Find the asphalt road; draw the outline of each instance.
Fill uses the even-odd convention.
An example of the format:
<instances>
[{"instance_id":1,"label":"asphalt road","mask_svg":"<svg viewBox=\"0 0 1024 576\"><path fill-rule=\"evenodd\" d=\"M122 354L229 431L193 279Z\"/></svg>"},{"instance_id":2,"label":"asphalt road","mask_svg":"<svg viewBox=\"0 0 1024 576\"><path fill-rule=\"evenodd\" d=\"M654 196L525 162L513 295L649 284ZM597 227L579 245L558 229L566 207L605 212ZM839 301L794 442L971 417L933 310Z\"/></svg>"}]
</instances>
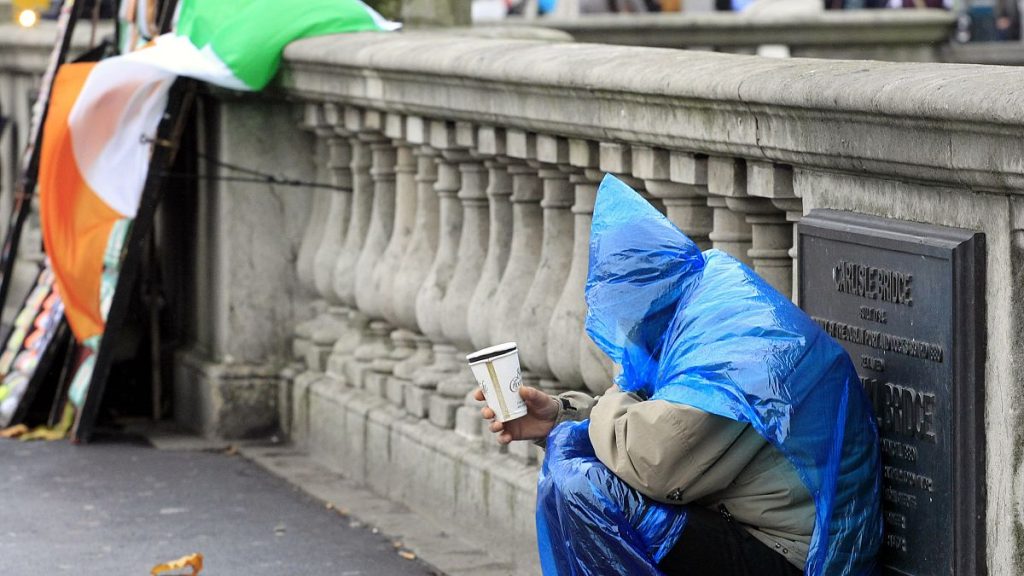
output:
<instances>
[{"instance_id":1,"label":"asphalt road","mask_svg":"<svg viewBox=\"0 0 1024 576\"><path fill-rule=\"evenodd\" d=\"M432 570L416 560L403 559L390 541L302 494L240 457L222 453L158 451L141 442L121 439L77 447L66 442L34 443L0 440L0 573L24 576L81 575L148 575L154 565L198 551L206 557L202 576L261 575L401 576L433 574Z\"/></svg>"}]
</instances>

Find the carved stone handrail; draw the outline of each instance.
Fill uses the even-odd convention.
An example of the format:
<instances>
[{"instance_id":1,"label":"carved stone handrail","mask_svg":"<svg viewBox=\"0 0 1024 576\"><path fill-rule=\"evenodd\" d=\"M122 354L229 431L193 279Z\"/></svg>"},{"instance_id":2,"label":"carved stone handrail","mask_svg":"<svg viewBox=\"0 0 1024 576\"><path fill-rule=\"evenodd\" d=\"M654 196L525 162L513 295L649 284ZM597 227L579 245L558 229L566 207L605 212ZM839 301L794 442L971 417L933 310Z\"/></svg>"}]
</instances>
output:
<instances>
[{"instance_id":1,"label":"carved stone handrail","mask_svg":"<svg viewBox=\"0 0 1024 576\"><path fill-rule=\"evenodd\" d=\"M776 60L745 56L585 44L560 44L408 34L399 36L363 35L309 39L289 46L280 86L300 98L344 101L385 110L475 122L600 141L620 141L711 155L736 156L793 165L998 190L1022 188L1024 179L1018 167L1024 148L1019 132L1024 120L1024 95L1013 88L1024 82L1024 71L1010 68L847 61Z\"/></svg>"},{"instance_id":2,"label":"carved stone handrail","mask_svg":"<svg viewBox=\"0 0 1024 576\"><path fill-rule=\"evenodd\" d=\"M851 54L853 50L884 46L891 56L880 50L875 53L883 59L905 59L905 55L926 53L909 51L915 49L926 49L937 55L935 48L948 42L954 30L956 18L952 12L933 9L917 10L871 10L784 14L749 14L727 12L643 14L593 14L571 19L544 18L535 20L509 19L500 23L503 28L524 25L549 28L569 33L576 41L637 46L673 48L712 48L723 52L769 44L786 45L795 53L816 49L819 56Z\"/></svg>"}]
</instances>

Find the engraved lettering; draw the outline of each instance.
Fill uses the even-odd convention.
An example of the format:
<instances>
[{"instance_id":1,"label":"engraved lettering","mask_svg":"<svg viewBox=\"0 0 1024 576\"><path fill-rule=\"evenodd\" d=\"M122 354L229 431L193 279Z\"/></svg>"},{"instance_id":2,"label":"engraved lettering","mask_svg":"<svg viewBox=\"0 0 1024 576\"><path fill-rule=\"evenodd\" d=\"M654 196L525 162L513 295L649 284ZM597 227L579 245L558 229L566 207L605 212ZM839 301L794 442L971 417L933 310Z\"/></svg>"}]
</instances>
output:
<instances>
[{"instance_id":1,"label":"engraved lettering","mask_svg":"<svg viewBox=\"0 0 1024 576\"><path fill-rule=\"evenodd\" d=\"M884 383L874 378L860 377L861 382L872 404L880 431L894 433L905 436L929 441L933 443L937 443L937 433L935 427L935 411L936 399L934 394L926 393L911 388L890 383Z\"/></svg>"},{"instance_id":2,"label":"engraved lettering","mask_svg":"<svg viewBox=\"0 0 1024 576\"><path fill-rule=\"evenodd\" d=\"M867 306L860 306L859 309L860 318L866 320L882 324L887 324L887 311Z\"/></svg>"},{"instance_id":3,"label":"engraved lettering","mask_svg":"<svg viewBox=\"0 0 1024 576\"><path fill-rule=\"evenodd\" d=\"M883 499L887 502L912 510L917 509L917 500L916 496L896 489L891 487L885 487L883 491Z\"/></svg>"},{"instance_id":4,"label":"engraved lettering","mask_svg":"<svg viewBox=\"0 0 1024 576\"><path fill-rule=\"evenodd\" d=\"M885 368L885 363L884 359L867 355L860 355L861 363L861 367L870 370L878 372L884 372Z\"/></svg>"},{"instance_id":5,"label":"engraved lettering","mask_svg":"<svg viewBox=\"0 0 1024 576\"><path fill-rule=\"evenodd\" d=\"M884 478L894 483L930 492L934 491L932 478L924 475L900 468L892 466L883 466L883 478Z\"/></svg>"},{"instance_id":6,"label":"engraved lettering","mask_svg":"<svg viewBox=\"0 0 1024 576\"><path fill-rule=\"evenodd\" d=\"M885 523L890 526L902 529L907 529L907 516L901 513L890 511L885 511L884 514Z\"/></svg>"},{"instance_id":7,"label":"engraved lettering","mask_svg":"<svg viewBox=\"0 0 1024 576\"><path fill-rule=\"evenodd\" d=\"M907 542L905 537L893 534L885 534L885 544L888 548L905 553L907 552Z\"/></svg>"},{"instance_id":8,"label":"engraved lettering","mask_svg":"<svg viewBox=\"0 0 1024 576\"><path fill-rule=\"evenodd\" d=\"M918 447L913 445L886 438L881 438L881 448L883 454L892 458L902 460L911 463L915 463L918 459Z\"/></svg>"},{"instance_id":9,"label":"engraved lettering","mask_svg":"<svg viewBox=\"0 0 1024 576\"><path fill-rule=\"evenodd\" d=\"M912 274L885 269L841 260L833 267L832 276L837 291L873 300L879 300L909 306L913 305L911 289L913 278Z\"/></svg>"},{"instance_id":10,"label":"engraved lettering","mask_svg":"<svg viewBox=\"0 0 1024 576\"><path fill-rule=\"evenodd\" d=\"M838 321L816 317L812 317L826 333L835 339L853 343L884 351L889 351L912 357L933 361L939 363L943 362L944 350L940 345L868 329Z\"/></svg>"}]
</instances>

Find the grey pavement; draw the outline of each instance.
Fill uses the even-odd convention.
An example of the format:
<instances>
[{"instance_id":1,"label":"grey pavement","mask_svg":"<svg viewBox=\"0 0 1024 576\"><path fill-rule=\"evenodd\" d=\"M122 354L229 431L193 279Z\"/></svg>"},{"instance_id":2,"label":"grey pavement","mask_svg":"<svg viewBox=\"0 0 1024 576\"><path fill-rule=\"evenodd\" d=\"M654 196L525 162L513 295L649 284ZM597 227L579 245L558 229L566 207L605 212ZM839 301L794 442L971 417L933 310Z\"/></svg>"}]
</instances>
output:
<instances>
[{"instance_id":1,"label":"grey pavement","mask_svg":"<svg viewBox=\"0 0 1024 576\"><path fill-rule=\"evenodd\" d=\"M23 576L64 574L87 575L148 575L154 565L197 551L206 557L202 576L259 575L405 576L434 574L433 570L420 562L403 558L392 542L309 497L245 459L222 452L181 452L156 450L144 442L124 438L77 446L66 442L34 443L0 440L0 560L3 573Z\"/></svg>"}]
</instances>

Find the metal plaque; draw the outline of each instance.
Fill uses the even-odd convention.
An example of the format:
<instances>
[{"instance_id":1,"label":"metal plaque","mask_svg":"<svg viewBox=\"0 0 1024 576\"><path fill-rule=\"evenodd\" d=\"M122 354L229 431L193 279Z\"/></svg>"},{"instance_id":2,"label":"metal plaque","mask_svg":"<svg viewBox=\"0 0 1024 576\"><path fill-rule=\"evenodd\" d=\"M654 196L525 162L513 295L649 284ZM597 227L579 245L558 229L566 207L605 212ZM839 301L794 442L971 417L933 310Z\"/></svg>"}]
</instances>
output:
<instances>
[{"instance_id":1,"label":"metal plaque","mask_svg":"<svg viewBox=\"0 0 1024 576\"><path fill-rule=\"evenodd\" d=\"M881 440L884 536L881 560L884 574L968 576L985 573L984 476L985 463L983 422L985 331L984 327L985 245L982 233L828 210L814 210L799 222L799 305L849 352L874 408Z\"/></svg>"}]
</instances>

